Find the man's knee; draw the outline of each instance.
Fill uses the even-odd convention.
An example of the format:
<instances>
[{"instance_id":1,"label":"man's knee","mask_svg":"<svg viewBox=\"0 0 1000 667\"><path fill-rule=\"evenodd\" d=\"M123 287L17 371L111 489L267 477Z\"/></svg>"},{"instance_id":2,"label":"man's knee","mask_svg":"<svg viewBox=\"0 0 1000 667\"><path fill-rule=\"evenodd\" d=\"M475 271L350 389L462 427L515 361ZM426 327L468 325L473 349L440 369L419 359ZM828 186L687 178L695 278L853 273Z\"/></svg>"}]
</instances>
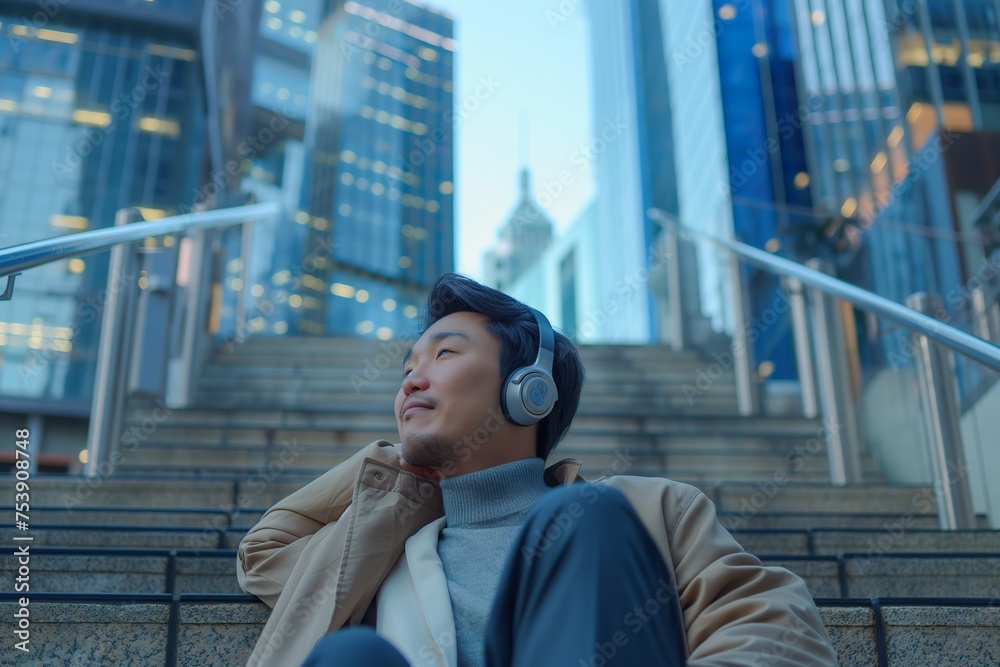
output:
<instances>
[{"instance_id":1,"label":"man's knee","mask_svg":"<svg viewBox=\"0 0 1000 667\"><path fill-rule=\"evenodd\" d=\"M378 664L393 665L406 663L396 649L369 626L353 626L326 634L315 645L309 658L302 667L339 664L346 660L370 660Z\"/></svg>"},{"instance_id":2,"label":"man's knee","mask_svg":"<svg viewBox=\"0 0 1000 667\"><path fill-rule=\"evenodd\" d=\"M565 530L588 526L593 526L605 529L626 517L635 516L635 512L627 498L616 488L586 483L575 483L555 489L549 493L533 508L532 513L538 519L561 526Z\"/></svg>"}]
</instances>

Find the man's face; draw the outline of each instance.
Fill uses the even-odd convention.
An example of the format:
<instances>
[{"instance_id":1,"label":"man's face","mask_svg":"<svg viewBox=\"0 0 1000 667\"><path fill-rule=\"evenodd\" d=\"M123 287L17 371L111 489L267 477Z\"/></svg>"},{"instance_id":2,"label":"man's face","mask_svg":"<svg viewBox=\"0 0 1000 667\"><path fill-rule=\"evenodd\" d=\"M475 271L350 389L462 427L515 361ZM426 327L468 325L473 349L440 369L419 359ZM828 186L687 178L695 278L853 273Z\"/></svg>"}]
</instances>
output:
<instances>
[{"instance_id":1,"label":"man's face","mask_svg":"<svg viewBox=\"0 0 1000 667\"><path fill-rule=\"evenodd\" d=\"M483 327L488 318L477 313L457 312L440 319L422 334L404 363L402 384L395 401L395 412L405 460L413 466L448 467L483 457L497 433L505 433L512 426L503 419L500 400L499 342Z\"/></svg>"}]
</instances>

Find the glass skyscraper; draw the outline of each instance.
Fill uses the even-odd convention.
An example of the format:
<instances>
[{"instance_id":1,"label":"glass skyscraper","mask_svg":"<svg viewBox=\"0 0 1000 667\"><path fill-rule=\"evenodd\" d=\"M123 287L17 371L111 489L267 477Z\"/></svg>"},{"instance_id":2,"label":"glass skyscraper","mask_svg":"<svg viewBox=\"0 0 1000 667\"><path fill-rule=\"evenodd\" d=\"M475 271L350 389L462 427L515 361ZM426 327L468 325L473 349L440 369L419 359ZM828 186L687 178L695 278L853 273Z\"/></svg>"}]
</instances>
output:
<instances>
[{"instance_id":1,"label":"glass skyscraper","mask_svg":"<svg viewBox=\"0 0 1000 667\"><path fill-rule=\"evenodd\" d=\"M421 298L439 274L453 268L453 176L452 98L453 60L452 19L425 6L390 0L343 2L322 24L312 76L311 124L307 126L303 204L309 215L306 255L315 259L307 264L304 280L302 330L309 333L374 336L387 339L411 328Z\"/></svg>"},{"instance_id":2,"label":"glass skyscraper","mask_svg":"<svg viewBox=\"0 0 1000 667\"><path fill-rule=\"evenodd\" d=\"M5 247L54 236L113 225L116 209L139 206L147 219L161 217L191 203L201 173L206 138L205 97L199 64L202 3L173 1L129 4L85 0L48 9L36 3L7 3L0 18L0 183L0 243ZM4 303L0 318L0 399L6 411L86 415L89 411L108 262L108 253L38 267L19 277L13 300Z\"/></svg>"},{"instance_id":3,"label":"glass skyscraper","mask_svg":"<svg viewBox=\"0 0 1000 667\"><path fill-rule=\"evenodd\" d=\"M976 275L991 248L989 237L995 233L970 216L1000 176L1000 146L996 132L1000 127L1000 32L996 2L979 0L929 0L925 2L850 0L840 3L795 0L793 6L802 55L803 104L810 109L807 131L814 200L831 214L827 236L844 236L838 258L840 276L902 303L912 292L927 290L949 295ZM880 343L861 348L867 363L875 363L882 354L900 348L904 332L883 334ZM881 333L873 321L861 324L862 340L875 341Z\"/></svg>"},{"instance_id":4,"label":"glass skyscraper","mask_svg":"<svg viewBox=\"0 0 1000 667\"><path fill-rule=\"evenodd\" d=\"M264 334L346 335L386 339L413 331L420 303L436 277L454 266L454 167L452 127L453 43L451 18L428 7L403 0L321 3L316 0L270 1L264 4L253 96L260 128L278 119L283 128L255 160L244 187L261 199L283 201L289 219L254 231L252 294L244 294L248 313L261 298L270 300L267 317L251 317L249 329ZM228 287L241 267L238 262L229 267Z\"/></svg>"},{"instance_id":5,"label":"glass skyscraper","mask_svg":"<svg viewBox=\"0 0 1000 667\"><path fill-rule=\"evenodd\" d=\"M752 5L714 0L714 18L729 165L728 189L732 197L733 226L736 237L752 246L803 261L817 252L815 228L819 226L816 221L796 211L812 206L796 78L798 54L788 0L759 0ZM754 342L755 357L771 379L790 379L796 376L788 310L773 307L783 299L778 278L755 267L743 267L743 279L749 294L751 317L778 310L786 312Z\"/></svg>"}]
</instances>

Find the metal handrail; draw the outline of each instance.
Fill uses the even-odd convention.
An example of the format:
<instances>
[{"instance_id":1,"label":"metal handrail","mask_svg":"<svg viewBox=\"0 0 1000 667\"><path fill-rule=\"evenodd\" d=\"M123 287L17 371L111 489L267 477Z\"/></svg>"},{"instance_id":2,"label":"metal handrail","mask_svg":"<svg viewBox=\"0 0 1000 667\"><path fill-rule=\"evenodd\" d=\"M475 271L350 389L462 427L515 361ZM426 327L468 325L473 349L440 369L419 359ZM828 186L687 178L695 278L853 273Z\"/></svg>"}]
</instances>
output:
<instances>
[{"instance_id":1,"label":"metal handrail","mask_svg":"<svg viewBox=\"0 0 1000 667\"><path fill-rule=\"evenodd\" d=\"M110 248L116 245L169 234L223 227L242 221L272 218L281 212L281 204L277 202L266 202L230 208L194 212L163 218L159 220L99 229L46 239L0 249L0 277L18 273L24 270L67 258L79 257Z\"/></svg>"},{"instance_id":2,"label":"metal handrail","mask_svg":"<svg viewBox=\"0 0 1000 667\"><path fill-rule=\"evenodd\" d=\"M660 209L650 208L646 213L651 219L668 229L674 229L679 233L699 238L726 249L752 264L781 276L789 276L826 293L848 301L858 306L934 339L950 348L991 368L1000 371L1000 348L947 324L883 297L787 259L776 256L735 240L721 238L706 232L685 226L678 218Z\"/></svg>"}]
</instances>

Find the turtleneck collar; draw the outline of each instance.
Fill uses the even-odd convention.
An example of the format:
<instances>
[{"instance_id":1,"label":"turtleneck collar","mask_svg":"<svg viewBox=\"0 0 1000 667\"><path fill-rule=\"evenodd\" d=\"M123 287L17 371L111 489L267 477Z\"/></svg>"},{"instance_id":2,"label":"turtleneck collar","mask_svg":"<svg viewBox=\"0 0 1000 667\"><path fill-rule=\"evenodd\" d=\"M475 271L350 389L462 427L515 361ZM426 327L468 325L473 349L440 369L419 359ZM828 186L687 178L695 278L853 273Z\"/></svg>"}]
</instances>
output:
<instances>
[{"instance_id":1,"label":"turtleneck collar","mask_svg":"<svg viewBox=\"0 0 1000 667\"><path fill-rule=\"evenodd\" d=\"M544 461L536 456L500 465L488 469L444 479L440 481L447 525L452 526L475 524L496 520L529 509L549 488L544 481Z\"/></svg>"}]
</instances>

